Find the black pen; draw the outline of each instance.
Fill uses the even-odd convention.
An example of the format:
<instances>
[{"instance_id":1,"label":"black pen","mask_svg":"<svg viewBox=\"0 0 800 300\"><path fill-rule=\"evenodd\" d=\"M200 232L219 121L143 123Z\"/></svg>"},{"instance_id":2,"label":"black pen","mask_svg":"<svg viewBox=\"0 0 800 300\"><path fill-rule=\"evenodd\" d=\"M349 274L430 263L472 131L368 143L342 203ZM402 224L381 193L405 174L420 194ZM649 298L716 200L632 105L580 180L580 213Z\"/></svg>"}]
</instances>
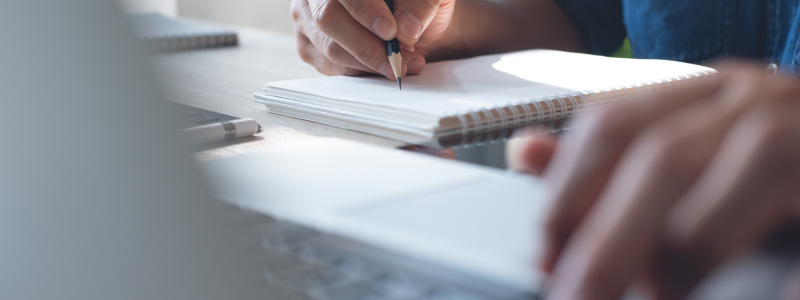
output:
<instances>
[{"instance_id":1,"label":"black pen","mask_svg":"<svg viewBox=\"0 0 800 300\"><path fill-rule=\"evenodd\" d=\"M386 45L388 58L394 74L396 78L398 85L399 89L402 89L401 81L402 61L399 42L396 37L390 41L385 41ZM393 14L393 4L392 0L383 0L387 5Z\"/></svg>"}]
</instances>

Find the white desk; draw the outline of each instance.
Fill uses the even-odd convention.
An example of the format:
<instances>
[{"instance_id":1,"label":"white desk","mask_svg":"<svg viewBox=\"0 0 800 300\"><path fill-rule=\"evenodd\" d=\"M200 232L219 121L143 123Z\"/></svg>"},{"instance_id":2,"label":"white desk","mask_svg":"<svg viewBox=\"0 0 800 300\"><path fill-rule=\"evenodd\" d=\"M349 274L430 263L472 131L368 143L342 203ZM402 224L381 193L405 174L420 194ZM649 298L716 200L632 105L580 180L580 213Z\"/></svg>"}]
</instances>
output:
<instances>
[{"instance_id":1,"label":"white desk","mask_svg":"<svg viewBox=\"0 0 800 300\"><path fill-rule=\"evenodd\" d=\"M225 143L215 144L196 153L195 157L200 160L207 160L255 151L271 146L291 141L319 137L337 137L389 147L399 147L405 143L375 136L342 129L321 124L268 113L266 106L252 102L252 94L260 91L265 84L272 81L323 76L311 66L302 61L296 51L294 35L232 26L223 26L237 30L240 43L239 47L219 48L156 54L154 58L156 74L171 85L166 89L172 101L237 117L248 117L257 120L264 130L254 137Z\"/></svg>"}]
</instances>

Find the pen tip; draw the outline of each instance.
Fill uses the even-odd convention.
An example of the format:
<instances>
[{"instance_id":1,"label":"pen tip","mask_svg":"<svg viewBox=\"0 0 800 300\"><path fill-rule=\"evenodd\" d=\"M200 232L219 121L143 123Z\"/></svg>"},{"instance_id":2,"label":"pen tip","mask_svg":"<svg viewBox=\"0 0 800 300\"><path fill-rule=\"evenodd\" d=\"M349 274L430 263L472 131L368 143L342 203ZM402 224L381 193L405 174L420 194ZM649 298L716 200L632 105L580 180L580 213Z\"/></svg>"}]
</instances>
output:
<instances>
[{"instance_id":1,"label":"pen tip","mask_svg":"<svg viewBox=\"0 0 800 300\"><path fill-rule=\"evenodd\" d=\"M400 77L396 77L396 78L398 85L399 89L402 90L401 79Z\"/></svg>"}]
</instances>

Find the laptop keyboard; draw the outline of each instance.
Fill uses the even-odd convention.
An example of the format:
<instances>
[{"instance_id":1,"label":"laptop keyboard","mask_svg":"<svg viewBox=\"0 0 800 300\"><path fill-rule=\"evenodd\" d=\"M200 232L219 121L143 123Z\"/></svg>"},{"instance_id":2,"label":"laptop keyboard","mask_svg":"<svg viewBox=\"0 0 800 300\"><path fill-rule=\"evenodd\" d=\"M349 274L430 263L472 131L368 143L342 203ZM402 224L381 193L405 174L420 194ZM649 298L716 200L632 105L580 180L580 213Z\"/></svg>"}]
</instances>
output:
<instances>
[{"instance_id":1,"label":"laptop keyboard","mask_svg":"<svg viewBox=\"0 0 800 300\"><path fill-rule=\"evenodd\" d=\"M266 257L266 268L265 275L269 282L295 291L315 300L392 300L396 299L421 300L457 300L508 299L538 299L533 295L510 291L469 277L442 270L420 262L371 247L341 237L321 233L311 229L246 211L247 217L239 232L245 238L262 246Z\"/></svg>"}]
</instances>

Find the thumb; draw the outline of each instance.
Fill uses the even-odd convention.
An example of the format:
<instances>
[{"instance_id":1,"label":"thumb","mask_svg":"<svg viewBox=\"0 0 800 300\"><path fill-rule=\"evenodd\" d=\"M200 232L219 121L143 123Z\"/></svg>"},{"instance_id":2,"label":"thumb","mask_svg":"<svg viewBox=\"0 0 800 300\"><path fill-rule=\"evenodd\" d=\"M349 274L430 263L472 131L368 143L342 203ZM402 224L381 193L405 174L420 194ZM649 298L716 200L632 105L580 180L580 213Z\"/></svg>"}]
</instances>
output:
<instances>
[{"instance_id":1,"label":"thumb","mask_svg":"<svg viewBox=\"0 0 800 300\"><path fill-rule=\"evenodd\" d=\"M402 52L402 57L404 60L405 66L403 75L414 75L418 74L422 71L424 67L426 62L424 57L420 54L412 51L404 50Z\"/></svg>"},{"instance_id":2,"label":"thumb","mask_svg":"<svg viewBox=\"0 0 800 300\"><path fill-rule=\"evenodd\" d=\"M411 45L415 44L424 31L434 18L439 10L441 5L452 5L454 1L442 0L394 0L394 16L397 22L398 27L397 38L402 44Z\"/></svg>"},{"instance_id":3,"label":"thumb","mask_svg":"<svg viewBox=\"0 0 800 300\"><path fill-rule=\"evenodd\" d=\"M515 139L509 141L507 149L507 155L509 168L515 171L536 175L542 175L549 163L556 149L558 143L555 135L537 135L532 137Z\"/></svg>"}]
</instances>

